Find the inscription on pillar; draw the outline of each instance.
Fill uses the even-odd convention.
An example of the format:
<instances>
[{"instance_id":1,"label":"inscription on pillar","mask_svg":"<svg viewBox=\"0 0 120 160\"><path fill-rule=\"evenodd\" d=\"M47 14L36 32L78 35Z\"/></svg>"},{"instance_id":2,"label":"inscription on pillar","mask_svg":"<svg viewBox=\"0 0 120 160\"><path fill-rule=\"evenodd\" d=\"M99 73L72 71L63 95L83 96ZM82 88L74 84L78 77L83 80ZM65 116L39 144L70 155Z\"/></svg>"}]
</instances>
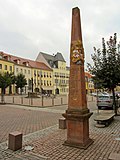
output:
<instances>
[{"instance_id":1,"label":"inscription on pillar","mask_svg":"<svg viewBox=\"0 0 120 160\"><path fill-rule=\"evenodd\" d=\"M77 100L78 88L78 81L77 83L78 79L78 70L70 69L72 70L71 73L71 78L70 76L71 80L70 87L70 91L72 94L72 98L73 100Z\"/></svg>"}]
</instances>

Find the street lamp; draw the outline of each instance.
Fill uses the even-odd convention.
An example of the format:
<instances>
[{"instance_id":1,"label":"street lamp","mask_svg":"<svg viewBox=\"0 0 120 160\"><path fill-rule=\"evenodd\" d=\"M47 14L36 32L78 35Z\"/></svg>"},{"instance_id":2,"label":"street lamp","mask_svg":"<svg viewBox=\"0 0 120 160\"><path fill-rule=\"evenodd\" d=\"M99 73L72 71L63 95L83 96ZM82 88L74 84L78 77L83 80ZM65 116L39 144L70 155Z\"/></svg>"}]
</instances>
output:
<instances>
[{"instance_id":1,"label":"street lamp","mask_svg":"<svg viewBox=\"0 0 120 160\"><path fill-rule=\"evenodd\" d=\"M32 91L33 93L33 78L31 78L31 79Z\"/></svg>"}]
</instances>

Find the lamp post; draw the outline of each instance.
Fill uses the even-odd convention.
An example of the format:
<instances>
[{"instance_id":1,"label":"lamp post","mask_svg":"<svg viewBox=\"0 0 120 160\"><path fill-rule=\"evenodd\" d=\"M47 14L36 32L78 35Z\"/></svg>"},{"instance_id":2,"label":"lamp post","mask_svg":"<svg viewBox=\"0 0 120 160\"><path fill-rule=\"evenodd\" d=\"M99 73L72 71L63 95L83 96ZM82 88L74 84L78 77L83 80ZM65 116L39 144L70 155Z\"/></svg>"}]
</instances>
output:
<instances>
[{"instance_id":1,"label":"lamp post","mask_svg":"<svg viewBox=\"0 0 120 160\"><path fill-rule=\"evenodd\" d=\"M40 90L42 96L42 71L40 71Z\"/></svg>"},{"instance_id":2,"label":"lamp post","mask_svg":"<svg viewBox=\"0 0 120 160\"><path fill-rule=\"evenodd\" d=\"M31 78L31 83L32 81L31 85L32 83L32 93L33 91L33 78Z\"/></svg>"}]
</instances>

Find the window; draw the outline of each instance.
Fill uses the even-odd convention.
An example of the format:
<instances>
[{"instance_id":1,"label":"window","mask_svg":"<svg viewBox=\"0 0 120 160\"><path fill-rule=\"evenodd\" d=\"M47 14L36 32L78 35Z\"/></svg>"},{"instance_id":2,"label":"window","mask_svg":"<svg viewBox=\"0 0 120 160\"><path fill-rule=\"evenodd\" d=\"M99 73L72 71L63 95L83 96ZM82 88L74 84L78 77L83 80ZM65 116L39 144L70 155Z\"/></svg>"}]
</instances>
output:
<instances>
[{"instance_id":1,"label":"window","mask_svg":"<svg viewBox=\"0 0 120 160\"><path fill-rule=\"evenodd\" d=\"M38 78L40 76L40 72L38 70L37 72Z\"/></svg>"},{"instance_id":2,"label":"window","mask_svg":"<svg viewBox=\"0 0 120 160\"><path fill-rule=\"evenodd\" d=\"M10 66L10 71L12 71L12 66Z\"/></svg>"},{"instance_id":3,"label":"window","mask_svg":"<svg viewBox=\"0 0 120 160\"><path fill-rule=\"evenodd\" d=\"M42 79L41 81L41 85L43 85Z\"/></svg>"},{"instance_id":4,"label":"window","mask_svg":"<svg viewBox=\"0 0 120 160\"><path fill-rule=\"evenodd\" d=\"M26 68L24 71L25 75L26 73Z\"/></svg>"},{"instance_id":5,"label":"window","mask_svg":"<svg viewBox=\"0 0 120 160\"><path fill-rule=\"evenodd\" d=\"M57 84L58 83L58 79L55 79L55 83Z\"/></svg>"},{"instance_id":6,"label":"window","mask_svg":"<svg viewBox=\"0 0 120 160\"><path fill-rule=\"evenodd\" d=\"M6 64L4 68L5 68L6 71L7 69L7 65Z\"/></svg>"},{"instance_id":7,"label":"window","mask_svg":"<svg viewBox=\"0 0 120 160\"><path fill-rule=\"evenodd\" d=\"M21 69L21 74L23 71L23 69Z\"/></svg>"},{"instance_id":8,"label":"window","mask_svg":"<svg viewBox=\"0 0 120 160\"><path fill-rule=\"evenodd\" d=\"M46 81L44 79L44 86L46 86Z\"/></svg>"},{"instance_id":9,"label":"window","mask_svg":"<svg viewBox=\"0 0 120 160\"><path fill-rule=\"evenodd\" d=\"M16 72L18 72L18 68L16 68Z\"/></svg>"},{"instance_id":10,"label":"window","mask_svg":"<svg viewBox=\"0 0 120 160\"><path fill-rule=\"evenodd\" d=\"M44 77L46 77L46 73L44 71Z\"/></svg>"},{"instance_id":11,"label":"window","mask_svg":"<svg viewBox=\"0 0 120 160\"><path fill-rule=\"evenodd\" d=\"M36 70L34 70L34 76L36 76Z\"/></svg>"},{"instance_id":12,"label":"window","mask_svg":"<svg viewBox=\"0 0 120 160\"><path fill-rule=\"evenodd\" d=\"M28 74L30 74L30 70L28 70Z\"/></svg>"},{"instance_id":13,"label":"window","mask_svg":"<svg viewBox=\"0 0 120 160\"><path fill-rule=\"evenodd\" d=\"M0 64L0 69L2 69L2 64Z\"/></svg>"},{"instance_id":14,"label":"window","mask_svg":"<svg viewBox=\"0 0 120 160\"><path fill-rule=\"evenodd\" d=\"M42 71L40 71L40 76L43 77L42 75Z\"/></svg>"},{"instance_id":15,"label":"window","mask_svg":"<svg viewBox=\"0 0 120 160\"><path fill-rule=\"evenodd\" d=\"M34 83L36 86L36 79L34 79Z\"/></svg>"}]
</instances>

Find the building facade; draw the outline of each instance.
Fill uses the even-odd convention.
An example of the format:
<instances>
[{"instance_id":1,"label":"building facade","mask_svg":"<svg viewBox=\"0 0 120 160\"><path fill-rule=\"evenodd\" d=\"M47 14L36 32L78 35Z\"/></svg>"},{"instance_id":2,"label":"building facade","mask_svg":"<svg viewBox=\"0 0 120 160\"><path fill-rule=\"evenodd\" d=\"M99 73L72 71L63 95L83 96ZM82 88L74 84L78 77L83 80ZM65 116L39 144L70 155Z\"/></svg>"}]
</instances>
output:
<instances>
[{"instance_id":1,"label":"building facade","mask_svg":"<svg viewBox=\"0 0 120 160\"><path fill-rule=\"evenodd\" d=\"M45 64L44 63L31 60L22 58L20 57L14 56L6 53L0 52L0 72L13 72L15 76L16 76L21 73L21 74L25 75L26 81L27 81L27 85L23 88L23 92L24 94L28 94L28 92L32 92L47 93L53 94L53 83L52 79L53 77L53 73L52 69ZM11 94L20 93L20 88L18 91L15 85L13 85L12 88L9 89L8 87L6 90L6 94Z\"/></svg>"},{"instance_id":2,"label":"building facade","mask_svg":"<svg viewBox=\"0 0 120 160\"><path fill-rule=\"evenodd\" d=\"M16 76L21 73L21 74L25 75L26 81L27 81L27 85L23 88L23 92L24 94L28 94L28 92L37 92L41 94L56 94L65 95L69 93L69 76L70 68L66 66L66 62L61 53L58 53L54 55L52 55L40 52L37 57L35 61L15 56L2 52L0 52L0 72L14 72L15 77ZM85 72L86 92L87 94L94 92L94 85L93 83L91 74L87 72ZM6 94L11 94L20 93L20 90L17 90L16 86L12 85L6 89Z\"/></svg>"},{"instance_id":3,"label":"building facade","mask_svg":"<svg viewBox=\"0 0 120 160\"><path fill-rule=\"evenodd\" d=\"M11 60L11 56L9 54L8 56L6 55L2 52L0 52L0 72L3 73L1 72L6 72L13 73L14 71L14 64ZM12 94L14 91L14 86L12 85L8 87L5 91L6 94ZM1 90L0 88L0 92L1 94Z\"/></svg>"},{"instance_id":4,"label":"building facade","mask_svg":"<svg viewBox=\"0 0 120 160\"><path fill-rule=\"evenodd\" d=\"M95 91L94 86L93 79L92 81L92 76L89 72L85 72L85 79L86 89L86 93L89 94L94 92Z\"/></svg>"},{"instance_id":5,"label":"building facade","mask_svg":"<svg viewBox=\"0 0 120 160\"><path fill-rule=\"evenodd\" d=\"M54 87L53 92L53 94L59 94L63 95L64 94L68 94L69 90L69 67L66 66L66 62L63 57L61 53L57 53L56 55L51 55L44 53L40 52L37 57L36 60L36 61L41 62L43 62L53 70L53 89Z\"/></svg>"}]
</instances>

